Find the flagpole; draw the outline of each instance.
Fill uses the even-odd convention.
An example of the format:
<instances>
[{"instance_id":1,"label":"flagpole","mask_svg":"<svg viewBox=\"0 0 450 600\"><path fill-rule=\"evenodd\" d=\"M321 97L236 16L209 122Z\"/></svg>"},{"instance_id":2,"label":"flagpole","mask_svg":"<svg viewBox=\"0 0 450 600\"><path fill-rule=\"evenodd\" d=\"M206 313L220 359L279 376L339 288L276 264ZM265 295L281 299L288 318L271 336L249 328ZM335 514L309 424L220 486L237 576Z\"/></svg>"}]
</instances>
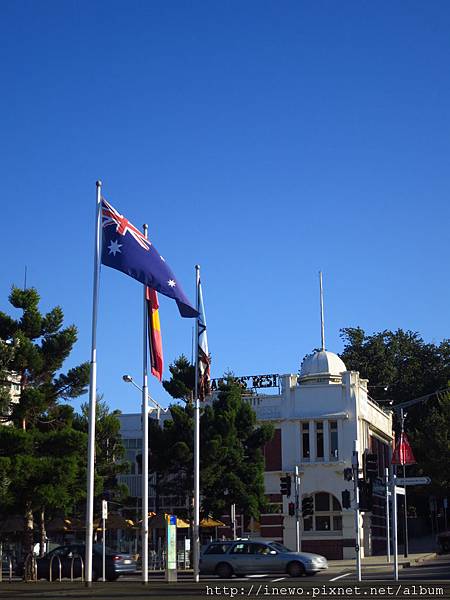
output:
<instances>
[{"instance_id":1,"label":"flagpole","mask_svg":"<svg viewBox=\"0 0 450 600\"><path fill-rule=\"evenodd\" d=\"M141 535L142 543L142 585L148 584L148 477L148 434L149 430L148 417L148 350L148 315L146 291L146 287L144 284L143 289L143 375L142 398L142 531ZM148 236L148 225L144 223L143 229L146 240Z\"/></svg>"},{"instance_id":2,"label":"flagpole","mask_svg":"<svg viewBox=\"0 0 450 600\"><path fill-rule=\"evenodd\" d=\"M97 180L96 185L97 189L96 198L96 220L94 254L93 300L92 319L91 355L90 368L89 399L88 426L88 450L87 483L86 526L85 584L88 588L92 586L92 560L93 526L94 482L95 456L96 399L97 375L96 341L98 306L100 261L101 229L101 192L102 182Z\"/></svg>"},{"instance_id":3,"label":"flagpole","mask_svg":"<svg viewBox=\"0 0 450 600\"><path fill-rule=\"evenodd\" d=\"M193 573L195 582L199 582L199 564L200 542L199 538L200 504L200 416L199 393L199 317L198 315L195 322L195 364L194 411L194 509L193 552ZM200 272L200 265L195 265L196 275L196 309L200 313L199 298Z\"/></svg>"}]
</instances>

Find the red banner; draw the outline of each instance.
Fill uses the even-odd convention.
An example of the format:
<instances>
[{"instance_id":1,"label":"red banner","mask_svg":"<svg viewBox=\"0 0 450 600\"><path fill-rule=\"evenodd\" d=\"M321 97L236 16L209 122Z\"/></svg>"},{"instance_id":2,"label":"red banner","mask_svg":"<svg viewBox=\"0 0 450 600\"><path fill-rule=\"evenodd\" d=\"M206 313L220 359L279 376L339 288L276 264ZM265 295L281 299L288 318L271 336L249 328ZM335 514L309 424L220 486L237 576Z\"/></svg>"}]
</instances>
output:
<instances>
[{"instance_id":1,"label":"red banner","mask_svg":"<svg viewBox=\"0 0 450 600\"><path fill-rule=\"evenodd\" d=\"M416 462L413 452L408 439L406 433L402 432L396 445L393 453L392 460L392 464L403 465L415 464Z\"/></svg>"}]
</instances>

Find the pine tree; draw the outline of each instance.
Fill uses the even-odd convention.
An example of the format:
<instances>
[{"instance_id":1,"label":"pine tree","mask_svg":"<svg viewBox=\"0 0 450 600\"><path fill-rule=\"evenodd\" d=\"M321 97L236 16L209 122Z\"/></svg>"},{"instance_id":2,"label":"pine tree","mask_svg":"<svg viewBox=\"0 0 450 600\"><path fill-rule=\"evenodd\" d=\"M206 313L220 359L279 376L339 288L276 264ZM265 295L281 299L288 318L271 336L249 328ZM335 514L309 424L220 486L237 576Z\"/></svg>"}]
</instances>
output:
<instances>
[{"instance_id":1,"label":"pine tree","mask_svg":"<svg viewBox=\"0 0 450 600\"><path fill-rule=\"evenodd\" d=\"M82 469L83 456L86 446L85 435L72 428L73 408L60 402L74 398L85 392L89 377L89 363L84 363L71 369L66 373L59 372L77 340L77 330L74 324L63 328L63 311L58 305L45 315L39 311L40 294L33 288L22 290L13 286L9 299L13 307L22 311L22 315L18 320L0 311L0 364L3 368L3 421L8 423L0 427L0 498L2 511L20 510L25 517L24 546L25 553L31 552L33 541L34 513L39 512L41 519L41 539L45 534L45 513L47 509L63 510L73 503L75 498L74 487ZM7 397L5 393L5 373L8 380L19 386L18 398Z\"/></svg>"},{"instance_id":2,"label":"pine tree","mask_svg":"<svg viewBox=\"0 0 450 600\"><path fill-rule=\"evenodd\" d=\"M242 386L228 373L217 397L212 403L202 407L200 430L201 454L200 477L203 513L219 517L229 510L231 504L235 503L246 516L257 518L265 503L263 474L264 466L262 447L273 437L273 426L266 424L257 427L255 413L249 404L242 399ZM184 406L175 404L170 407L171 419L165 421L162 429L154 420L150 420L149 450L149 468L156 473L157 497L161 494L185 496L189 508L187 516L191 517L191 499L193 495L193 459L194 413L191 401ZM193 383L193 368L183 356L170 367L172 375L171 384L165 386L177 398L192 399ZM229 493L224 495L225 488Z\"/></svg>"}]
</instances>

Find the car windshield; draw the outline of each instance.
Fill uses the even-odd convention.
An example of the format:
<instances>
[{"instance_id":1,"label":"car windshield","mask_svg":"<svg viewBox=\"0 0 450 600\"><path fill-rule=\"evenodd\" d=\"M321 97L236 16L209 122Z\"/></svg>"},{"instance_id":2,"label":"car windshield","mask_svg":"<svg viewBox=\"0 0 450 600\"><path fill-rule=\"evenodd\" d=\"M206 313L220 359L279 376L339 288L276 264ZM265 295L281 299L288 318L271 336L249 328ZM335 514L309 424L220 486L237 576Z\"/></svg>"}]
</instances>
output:
<instances>
[{"instance_id":1,"label":"car windshield","mask_svg":"<svg viewBox=\"0 0 450 600\"><path fill-rule=\"evenodd\" d=\"M292 552L292 550L291 550L285 546L277 542L270 542L270 547L280 552Z\"/></svg>"}]
</instances>

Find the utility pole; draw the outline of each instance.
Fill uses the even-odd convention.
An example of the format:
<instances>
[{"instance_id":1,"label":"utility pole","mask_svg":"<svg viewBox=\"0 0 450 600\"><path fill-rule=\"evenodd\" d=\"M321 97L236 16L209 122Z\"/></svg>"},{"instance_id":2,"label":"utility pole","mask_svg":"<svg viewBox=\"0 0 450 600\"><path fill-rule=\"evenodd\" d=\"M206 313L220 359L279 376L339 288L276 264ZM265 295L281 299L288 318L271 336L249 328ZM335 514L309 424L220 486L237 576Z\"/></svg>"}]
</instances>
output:
<instances>
[{"instance_id":1,"label":"utility pole","mask_svg":"<svg viewBox=\"0 0 450 600\"><path fill-rule=\"evenodd\" d=\"M392 479L392 488L391 486L393 501L393 538L394 560L394 577L395 581L398 581L398 550L397 527L397 494L396 475L394 475Z\"/></svg>"},{"instance_id":2,"label":"utility pole","mask_svg":"<svg viewBox=\"0 0 450 600\"><path fill-rule=\"evenodd\" d=\"M355 512L355 548L356 556L357 578L360 583L361 580L361 554L360 549L359 514L359 486L358 488L359 473L358 443L355 439L354 445L354 449L352 457L352 463L354 486Z\"/></svg>"},{"instance_id":3,"label":"utility pole","mask_svg":"<svg viewBox=\"0 0 450 600\"><path fill-rule=\"evenodd\" d=\"M296 551L299 552L301 551L300 528L300 515L299 517L300 509L300 497L301 499L300 486L301 482L299 472L299 467L297 464L295 467L295 476L294 480L295 490L295 507L296 529Z\"/></svg>"},{"instance_id":4,"label":"utility pole","mask_svg":"<svg viewBox=\"0 0 450 600\"><path fill-rule=\"evenodd\" d=\"M408 533L407 510L407 502L406 487L406 483L404 486L405 493L404 494L404 505L403 503L404 509L404 557L407 558L408 556ZM404 423L406 416L404 412L403 407L400 412L401 424L401 431L402 439L404 432ZM406 479L406 466L403 461L403 478Z\"/></svg>"},{"instance_id":5,"label":"utility pole","mask_svg":"<svg viewBox=\"0 0 450 600\"><path fill-rule=\"evenodd\" d=\"M391 495L389 483L389 470L387 467L385 470L385 483L386 505L386 528L387 548L386 546L387 554L387 562L390 563L391 559L391 552L390 529L390 495Z\"/></svg>"}]
</instances>

